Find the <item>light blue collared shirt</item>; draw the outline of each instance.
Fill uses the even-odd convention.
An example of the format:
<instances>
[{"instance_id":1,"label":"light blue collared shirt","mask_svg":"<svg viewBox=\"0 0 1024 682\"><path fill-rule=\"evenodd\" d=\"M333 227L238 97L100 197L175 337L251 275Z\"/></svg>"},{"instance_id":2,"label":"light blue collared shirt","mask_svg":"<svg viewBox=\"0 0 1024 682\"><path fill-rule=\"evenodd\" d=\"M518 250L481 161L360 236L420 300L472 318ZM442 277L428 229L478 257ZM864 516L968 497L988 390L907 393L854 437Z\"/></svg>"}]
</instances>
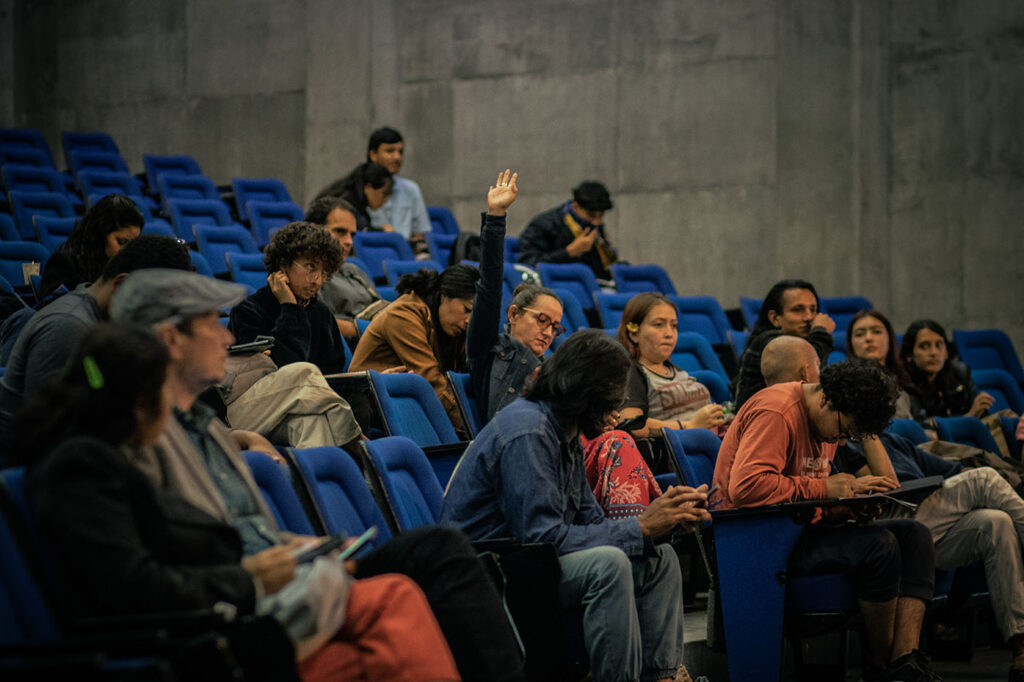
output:
<instances>
[{"instance_id":1,"label":"light blue collared shirt","mask_svg":"<svg viewBox=\"0 0 1024 682\"><path fill-rule=\"evenodd\" d=\"M373 210L367 209L374 227L390 224L394 227L395 231L407 239L413 234L425 233L431 231L431 225L420 189L415 182L395 175L394 180L394 186L391 196L379 209Z\"/></svg>"}]
</instances>

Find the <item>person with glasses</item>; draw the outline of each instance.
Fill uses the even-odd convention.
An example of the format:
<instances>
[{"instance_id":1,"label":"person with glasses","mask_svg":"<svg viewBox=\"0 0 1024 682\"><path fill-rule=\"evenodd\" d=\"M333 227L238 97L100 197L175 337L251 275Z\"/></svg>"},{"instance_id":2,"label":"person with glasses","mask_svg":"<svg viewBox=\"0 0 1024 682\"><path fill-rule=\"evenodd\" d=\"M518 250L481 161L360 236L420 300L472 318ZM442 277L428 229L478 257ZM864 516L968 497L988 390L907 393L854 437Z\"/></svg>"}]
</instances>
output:
<instances>
[{"instance_id":1,"label":"person with glasses","mask_svg":"<svg viewBox=\"0 0 1024 682\"><path fill-rule=\"evenodd\" d=\"M895 472L881 446L868 450L874 473L857 478L847 473L830 474L839 443L851 439L875 441L892 418L898 391L895 380L877 361L853 359L824 368L817 383L795 381L771 385L754 394L740 409L725 436L716 463L712 482L719 488L711 502L721 501L723 508L754 507L803 500L827 499L890 490L898 486ZM842 572L853 577L865 626L865 680L936 680L926 656L918 650L921 624L934 587L935 549L928 527L912 519L888 519L851 525L840 510L825 517L819 509L811 524L805 527L789 559L788 573L792 576Z\"/></svg>"},{"instance_id":2,"label":"person with glasses","mask_svg":"<svg viewBox=\"0 0 1024 682\"><path fill-rule=\"evenodd\" d=\"M495 185L490 188L487 198L488 210L482 217L480 275L467 335L467 350L472 386L484 423L490 421L497 412L518 398L528 378L536 371L553 340L565 331L561 323L563 312L562 304L552 290L535 284L521 284L516 288L506 314L508 318L503 331L499 329L503 288L504 242L507 211L518 195L518 175L507 170L499 174Z\"/></svg>"},{"instance_id":3,"label":"person with glasses","mask_svg":"<svg viewBox=\"0 0 1024 682\"><path fill-rule=\"evenodd\" d=\"M344 341L331 311L317 296L325 281L341 266L342 252L337 242L320 226L300 220L284 226L275 234L264 253L264 264L268 274L267 283L231 309L228 327L237 344L249 343L262 335L275 338L267 359L263 354L255 354L248 363L231 364L229 386L225 386L228 420L233 426L262 434L272 441L298 447L334 445L356 452L363 433L350 405L327 385L324 375L345 370Z\"/></svg>"}]
</instances>

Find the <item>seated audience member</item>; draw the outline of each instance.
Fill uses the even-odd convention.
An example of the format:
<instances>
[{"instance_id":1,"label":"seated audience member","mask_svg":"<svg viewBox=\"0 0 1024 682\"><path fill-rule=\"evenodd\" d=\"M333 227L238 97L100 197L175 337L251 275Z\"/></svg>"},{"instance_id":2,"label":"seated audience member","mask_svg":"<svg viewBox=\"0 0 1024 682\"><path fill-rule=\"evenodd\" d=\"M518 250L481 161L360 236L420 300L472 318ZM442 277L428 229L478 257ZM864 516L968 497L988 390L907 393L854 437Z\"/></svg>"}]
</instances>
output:
<instances>
[{"instance_id":1,"label":"seated audience member","mask_svg":"<svg viewBox=\"0 0 1024 682\"><path fill-rule=\"evenodd\" d=\"M70 291L83 282L90 283L98 280L106 263L130 241L139 236L144 223L144 216L132 199L122 195L107 195L87 211L64 243L56 250L43 268L40 286L42 296L46 297L62 286Z\"/></svg>"},{"instance_id":2,"label":"seated audience member","mask_svg":"<svg viewBox=\"0 0 1024 682\"><path fill-rule=\"evenodd\" d=\"M252 341L259 335L272 335L276 342L269 355L279 368L295 362L311 362L325 374L344 371L345 355L338 327L330 310L316 297L327 276L338 271L342 261L341 248L323 229L306 222L294 222L280 229L265 249L264 264L268 273L267 283L231 310L229 328L240 344Z\"/></svg>"},{"instance_id":3,"label":"seated audience member","mask_svg":"<svg viewBox=\"0 0 1024 682\"><path fill-rule=\"evenodd\" d=\"M390 172L381 164L370 162L365 162L355 167L347 176L336 181L321 191L316 198L335 197L345 199L354 207L358 231L374 230L368 211L378 209L384 204L393 191L394 181Z\"/></svg>"},{"instance_id":4,"label":"seated audience member","mask_svg":"<svg viewBox=\"0 0 1024 682\"><path fill-rule=\"evenodd\" d=\"M872 359L883 365L895 378L899 387L899 397L896 404L895 418L911 418L910 399L906 389L910 383L910 378L900 359L896 344L896 336L889 320L879 310L859 311L851 320L847 330L846 341L846 352L848 356Z\"/></svg>"},{"instance_id":5,"label":"seated audience member","mask_svg":"<svg viewBox=\"0 0 1024 682\"><path fill-rule=\"evenodd\" d=\"M1024 680L1024 561L1021 556L1021 547L1024 542L1024 501L993 469L986 467L963 471L958 463L951 463L917 448L908 440L897 435L885 432L857 443L850 441L839 447L835 461L840 471L858 476L896 474L901 483L939 474L945 477L944 486L924 499L915 510L893 504L886 509L886 516L912 518L928 527L935 546L936 569L952 570L979 560L983 562L992 605L998 626L1011 647L1014 658L1009 680ZM781 336L768 344L762 356L762 365L770 364L772 371L764 373L768 386L789 381L817 382L816 363L810 371L807 362L817 360L816 352L805 340ZM858 319L867 321L868 329L860 334L855 345L874 358L889 344L882 320L876 313L860 313ZM891 466L876 451L870 459L865 452L880 442ZM855 320L851 328L860 329ZM777 344L788 342L785 348Z\"/></svg>"},{"instance_id":6,"label":"seated audience member","mask_svg":"<svg viewBox=\"0 0 1024 682\"><path fill-rule=\"evenodd\" d=\"M920 422L930 423L932 417L960 416L985 417L994 400L991 394L977 391L968 367L956 357L950 357L948 349L949 345L943 327L933 320L917 320L908 327L903 338L900 355L911 381L907 387L912 417Z\"/></svg>"},{"instance_id":7,"label":"seated audience member","mask_svg":"<svg viewBox=\"0 0 1024 682\"><path fill-rule=\"evenodd\" d=\"M582 330L572 335L541 367L535 381L529 385L524 396L496 414L468 448L449 485L442 509L442 521L461 528L476 540L513 537L523 542L554 543L560 556L562 604L568 608L584 607L584 637L594 679L673 679L683 655L681 577L677 557L669 544L655 544L681 524L687 529L710 516L699 504L706 499L705 488L671 487L638 516L614 520L606 518L590 490L584 473L580 436L597 437L622 398L631 361L620 345L600 330Z\"/></svg>"},{"instance_id":8,"label":"seated audience member","mask_svg":"<svg viewBox=\"0 0 1024 682\"><path fill-rule=\"evenodd\" d=\"M610 268L618 259L604 232L603 223L604 214L613 207L608 190L601 183L594 181L584 181L573 190L573 198L560 206L534 217L520 235L520 249L519 262L535 268L538 262L557 263L581 263L590 267L598 279L611 280Z\"/></svg>"},{"instance_id":9,"label":"seated audience member","mask_svg":"<svg viewBox=\"0 0 1024 682\"><path fill-rule=\"evenodd\" d=\"M476 268L458 263L439 273L426 269L402 276L396 289L400 297L376 316L360 338L349 367L350 371L371 370L383 371L400 365L428 379L457 431L466 433L454 394L445 377L445 371L466 372L466 330L474 305L475 286L479 276Z\"/></svg>"},{"instance_id":10,"label":"seated audience member","mask_svg":"<svg viewBox=\"0 0 1024 682\"><path fill-rule=\"evenodd\" d=\"M176 318L182 319L176 327L183 349L180 357L172 352L171 376L182 384L197 389L196 396L215 385L223 386L228 419L235 428L230 435L239 447L262 451L278 460L280 456L261 434L280 444L301 448L336 444L357 454L361 432L346 401L331 390L319 369L309 362L292 362L279 369L272 360L261 352L244 359L231 358L231 379L225 383L225 349L234 342L234 336L219 322L218 311L238 303L245 295L244 287L193 274L162 270L150 270L128 278L111 305L112 319L149 325ZM209 422L214 413L206 404L188 402L192 421L199 424ZM194 347L206 343L218 353L212 367Z\"/></svg>"},{"instance_id":11,"label":"seated audience member","mask_svg":"<svg viewBox=\"0 0 1024 682\"><path fill-rule=\"evenodd\" d=\"M242 519L233 527L165 487L156 487L137 467L142 449L159 439L172 407L163 389L169 353L149 330L129 325L102 324L86 335L61 379L39 393L19 416L14 432L19 451L40 453L29 465L27 487L40 526L56 559L54 566L69 587L74 614L82 617L176 611L213 607L218 601L232 604L240 614L272 614L294 643L294 653L284 639L259 638L261 651L234 650L241 661L270 660L263 648L284 647L283 656L276 657L287 679L296 661L303 680L335 680L342 669L380 679L425 679L458 679L454 662L422 592L407 577L394 575L353 581L342 565L328 556L298 567L294 552L310 541L299 537L283 544L266 537L255 552ZM313 610L306 617L295 618L298 608Z\"/></svg>"},{"instance_id":12,"label":"seated audience member","mask_svg":"<svg viewBox=\"0 0 1024 682\"><path fill-rule=\"evenodd\" d=\"M897 392L893 378L876 363L856 359L826 367L821 373L820 383L782 383L763 389L744 403L726 434L716 462L714 478L725 507L747 507L802 500L825 499L888 490L898 485L891 465L875 437L891 419ZM932 595L934 579L934 550L928 529L918 522L900 519L883 520L872 524L836 525L818 519L804 530L788 562L791 576L843 571L854 577L865 627L867 663L864 680L934 680L926 657L917 650L923 616ZM848 474L828 475L838 442L854 438L866 438L876 445L865 452L884 474L855 478Z\"/></svg>"},{"instance_id":13,"label":"seated audience member","mask_svg":"<svg viewBox=\"0 0 1024 682\"><path fill-rule=\"evenodd\" d=\"M175 489L190 503L239 530L246 554L259 551L277 538L287 540L287 533L280 533L240 454L238 438L231 438L226 427L196 400L203 391L222 381L225 373L225 350L231 336L217 321L217 311L243 296L238 285L192 275L146 271L127 279L113 305L114 316L154 326L171 355L166 389L175 409L156 448L143 451L135 461L161 489ZM378 548L357 562L357 578L398 571L414 579L426 593L466 679L521 679L521 662L499 600L473 548L459 532L437 527L423 527L408 531Z\"/></svg>"},{"instance_id":14,"label":"seated audience member","mask_svg":"<svg viewBox=\"0 0 1024 682\"><path fill-rule=\"evenodd\" d=\"M766 386L760 371L760 354L769 341L781 335L793 335L807 339L815 348L822 364L826 363L833 346L832 333L836 325L831 318L819 311L818 296L812 284L806 281L790 279L776 283L764 299L759 315L740 360L739 370L732 387L737 410L754 394Z\"/></svg>"},{"instance_id":15,"label":"seated audience member","mask_svg":"<svg viewBox=\"0 0 1024 682\"><path fill-rule=\"evenodd\" d=\"M382 127L372 131L368 144L367 161L382 165L391 173L394 183L393 192L380 208L368 210L373 227L386 231L395 231L410 241L419 252L426 250L425 234L431 231L432 227L419 186L414 181L398 176L404 161L405 145L401 134L392 127Z\"/></svg>"},{"instance_id":16,"label":"seated audience member","mask_svg":"<svg viewBox=\"0 0 1024 682\"><path fill-rule=\"evenodd\" d=\"M4 430L21 404L64 367L78 342L91 327L107 317L112 296L127 276L135 270L158 267L192 271L193 266L185 248L174 239L160 236L147 236L134 239L105 265L100 276L91 284L82 284L34 314L19 335L0 383L0 433Z\"/></svg>"},{"instance_id":17,"label":"seated audience member","mask_svg":"<svg viewBox=\"0 0 1024 682\"><path fill-rule=\"evenodd\" d=\"M344 199L324 197L314 201L305 217L306 221L323 227L338 244L341 251L341 267L325 281L318 294L320 299L333 313L341 335L347 339L359 336L355 318L369 320L387 304L378 293L370 277L355 265L346 261L352 250L353 236L357 229L354 207Z\"/></svg>"},{"instance_id":18,"label":"seated audience member","mask_svg":"<svg viewBox=\"0 0 1024 682\"><path fill-rule=\"evenodd\" d=\"M517 176L506 170L488 192L488 210L482 217L480 275L468 328L466 346L473 390L484 421L489 421L497 411L518 398L527 379L533 374L556 335L561 333L562 304L551 290L540 286L524 284L517 287L507 313L507 324L503 333L499 331L503 286L504 240L507 211L518 195Z\"/></svg>"},{"instance_id":19,"label":"seated audience member","mask_svg":"<svg viewBox=\"0 0 1024 682\"><path fill-rule=\"evenodd\" d=\"M625 308L618 329L618 339L634 360L628 383L627 395L620 414L624 420L642 416L646 421L634 434L645 436L655 429L670 428L678 429L701 428L713 429L723 424L722 406L712 402L708 389L671 362L670 358L678 340L677 309L666 297L655 293L641 293L630 299Z\"/></svg>"}]
</instances>

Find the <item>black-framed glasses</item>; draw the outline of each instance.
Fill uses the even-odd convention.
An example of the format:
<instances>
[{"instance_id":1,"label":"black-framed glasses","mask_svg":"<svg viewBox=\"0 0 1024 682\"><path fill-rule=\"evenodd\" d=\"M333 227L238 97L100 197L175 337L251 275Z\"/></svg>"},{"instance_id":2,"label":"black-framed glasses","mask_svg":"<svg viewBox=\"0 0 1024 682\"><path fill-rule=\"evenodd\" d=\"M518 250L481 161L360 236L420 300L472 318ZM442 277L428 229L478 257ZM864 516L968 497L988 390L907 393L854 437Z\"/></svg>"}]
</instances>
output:
<instances>
[{"instance_id":1,"label":"black-framed glasses","mask_svg":"<svg viewBox=\"0 0 1024 682\"><path fill-rule=\"evenodd\" d=\"M544 313L532 308L524 307L521 309L532 314L542 331L550 327L555 338L565 333L566 329L560 322L555 321L550 317Z\"/></svg>"},{"instance_id":2,"label":"black-framed glasses","mask_svg":"<svg viewBox=\"0 0 1024 682\"><path fill-rule=\"evenodd\" d=\"M849 431L843 427L841 412L836 411L838 431L837 439L842 440L842 439L849 440L861 440L861 435L857 433L853 433L852 430Z\"/></svg>"}]
</instances>

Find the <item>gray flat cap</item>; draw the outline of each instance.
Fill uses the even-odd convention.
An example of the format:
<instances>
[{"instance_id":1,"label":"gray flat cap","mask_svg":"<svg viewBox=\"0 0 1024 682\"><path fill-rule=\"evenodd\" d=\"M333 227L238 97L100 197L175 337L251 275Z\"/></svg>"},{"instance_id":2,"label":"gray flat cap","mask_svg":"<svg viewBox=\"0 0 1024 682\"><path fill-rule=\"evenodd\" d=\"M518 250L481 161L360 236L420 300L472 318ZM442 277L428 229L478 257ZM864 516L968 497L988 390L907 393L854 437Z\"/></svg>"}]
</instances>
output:
<instances>
[{"instance_id":1,"label":"gray flat cap","mask_svg":"<svg viewBox=\"0 0 1024 682\"><path fill-rule=\"evenodd\" d=\"M185 271L166 269L143 269L130 274L116 291L111 303L110 318L117 321L127 321L142 324L155 324L168 321L176 322L209 312L234 306L246 296L247 290L240 285Z\"/></svg>"}]
</instances>

